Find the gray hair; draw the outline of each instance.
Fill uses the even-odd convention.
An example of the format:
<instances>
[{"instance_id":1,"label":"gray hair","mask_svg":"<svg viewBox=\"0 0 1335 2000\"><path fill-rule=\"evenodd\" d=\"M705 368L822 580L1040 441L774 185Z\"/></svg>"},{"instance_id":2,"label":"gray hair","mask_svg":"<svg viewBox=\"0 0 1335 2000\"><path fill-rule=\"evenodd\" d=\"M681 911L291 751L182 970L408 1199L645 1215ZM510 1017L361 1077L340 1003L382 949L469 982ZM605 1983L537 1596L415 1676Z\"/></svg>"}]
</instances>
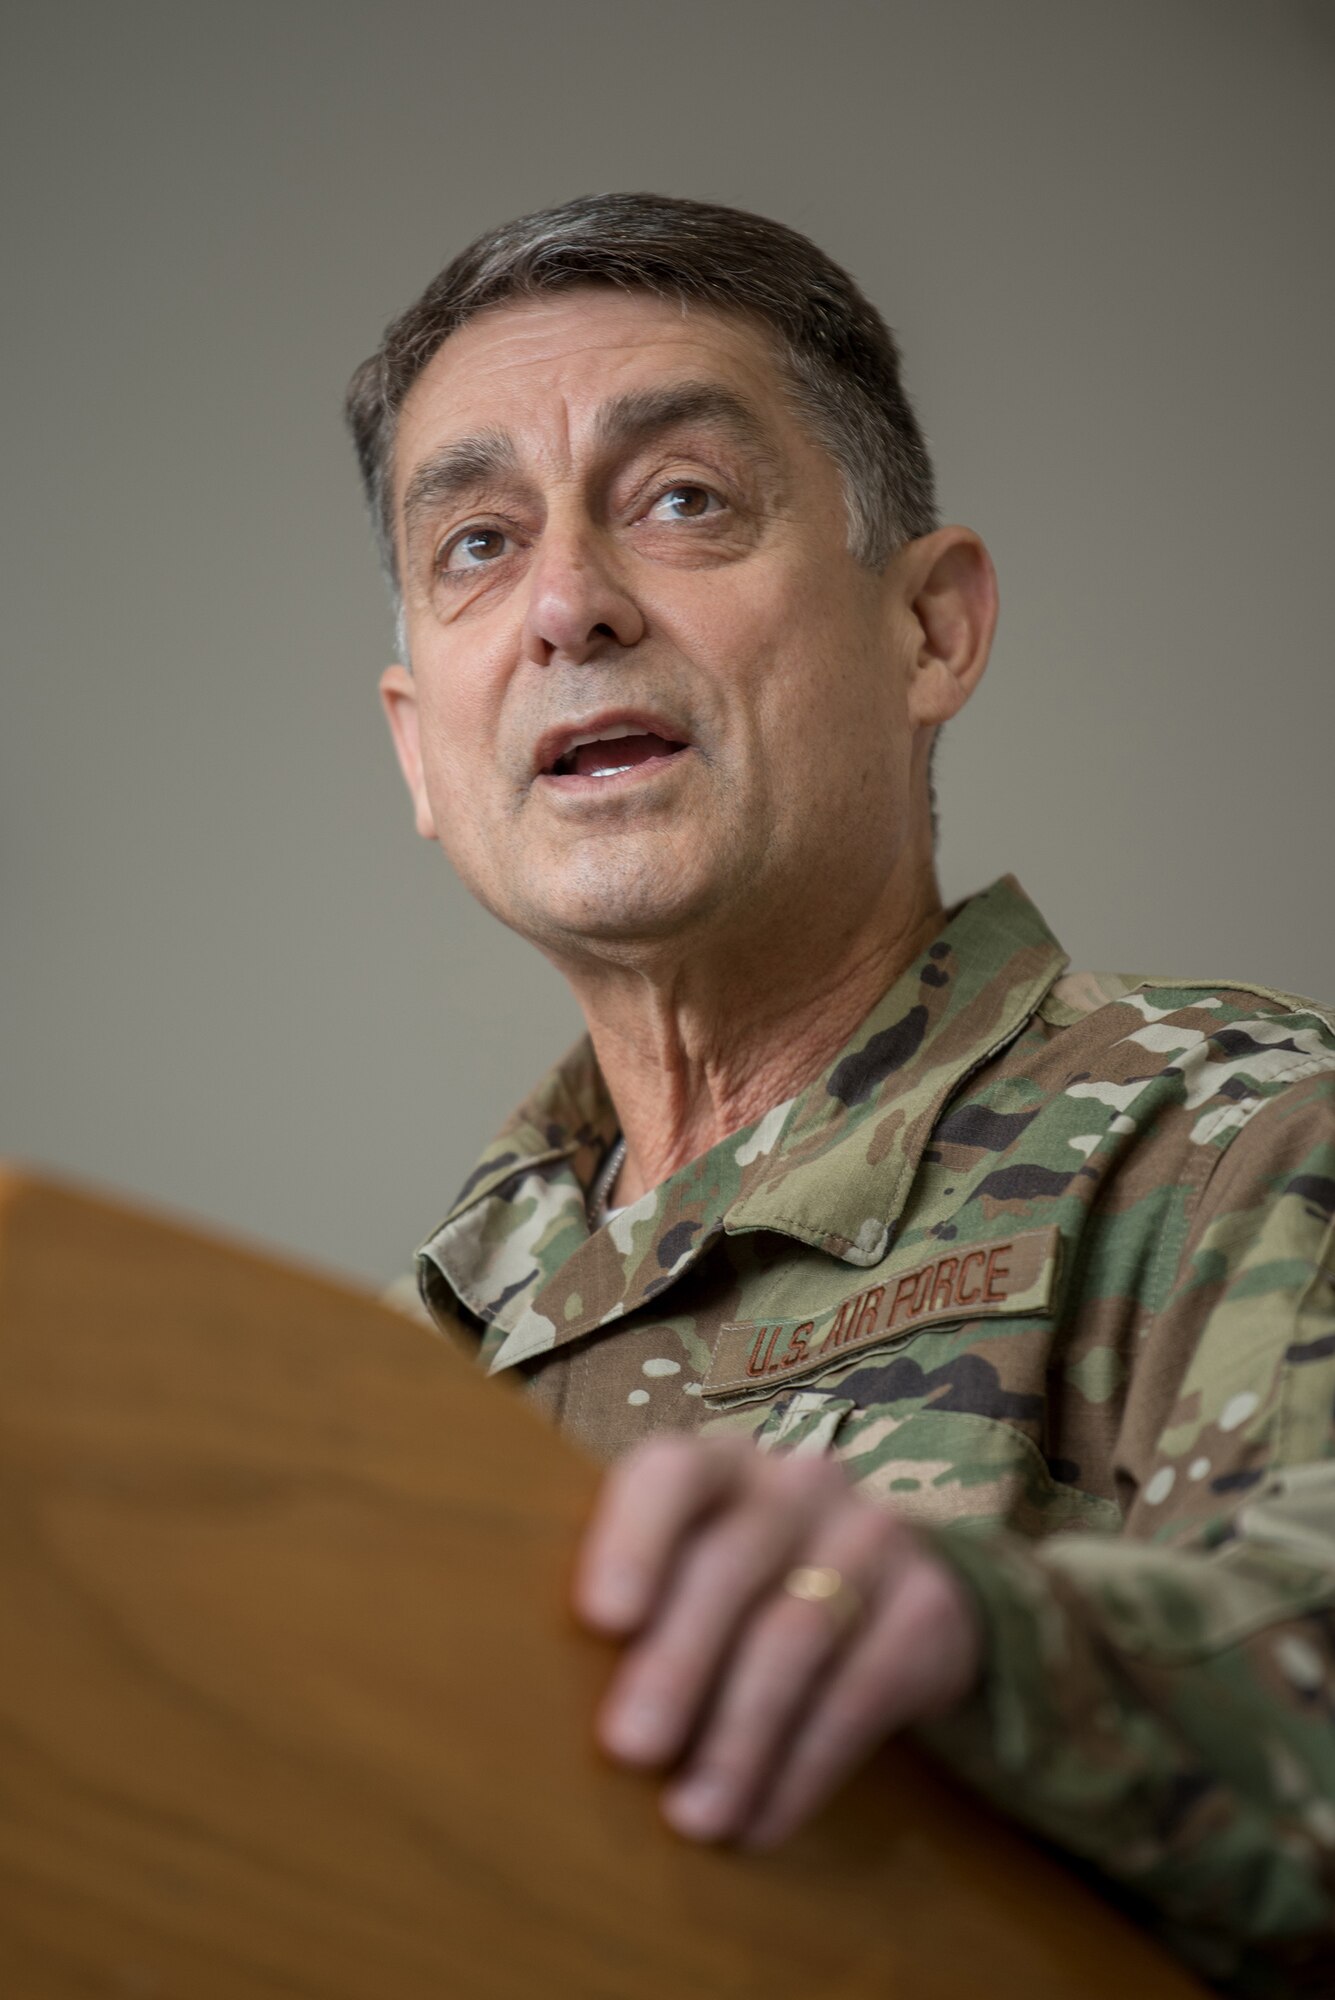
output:
<instances>
[{"instance_id":1,"label":"gray hair","mask_svg":"<svg viewBox=\"0 0 1335 2000\"><path fill-rule=\"evenodd\" d=\"M937 526L932 468L920 428L901 382L899 349L889 327L847 273L801 234L775 221L728 207L654 194L614 193L587 196L508 222L480 236L439 273L416 302L388 325L379 349L354 372L344 407L402 633L401 593L394 547L390 476L398 415L408 391L447 338L470 319L491 308L590 283L611 285L751 319L774 338L797 407L843 474L850 553L862 564L879 570L898 547Z\"/></svg>"}]
</instances>

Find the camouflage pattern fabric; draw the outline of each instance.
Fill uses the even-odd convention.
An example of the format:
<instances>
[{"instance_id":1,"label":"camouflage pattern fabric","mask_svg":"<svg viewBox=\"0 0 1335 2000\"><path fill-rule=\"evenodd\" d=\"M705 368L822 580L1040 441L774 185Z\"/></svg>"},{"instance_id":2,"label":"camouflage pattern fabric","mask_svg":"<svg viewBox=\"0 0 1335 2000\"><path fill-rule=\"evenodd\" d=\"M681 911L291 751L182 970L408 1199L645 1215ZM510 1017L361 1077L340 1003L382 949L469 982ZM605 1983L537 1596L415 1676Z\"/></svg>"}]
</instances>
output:
<instances>
[{"instance_id":1,"label":"camouflage pattern fabric","mask_svg":"<svg viewBox=\"0 0 1335 2000\"><path fill-rule=\"evenodd\" d=\"M1064 973L1065 955L1009 877L970 901L884 997L823 1077L590 1233L585 1198L616 1132L616 1117L587 1042L577 1047L503 1130L418 1258L419 1282L434 1319L495 1373L514 1369L571 1439L602 1458L668 1427L749 1435L762 1450L834 1453L859 1485L917 1521L976 1594L988 1635L987 1679L974 1701L928 1734L937 1753L1008 1810L1119 1886L1179 1952L1232 1993L1335 1992L1335 1023L1311 1004L1238 983Z\"/></svg>"}]
</instances>

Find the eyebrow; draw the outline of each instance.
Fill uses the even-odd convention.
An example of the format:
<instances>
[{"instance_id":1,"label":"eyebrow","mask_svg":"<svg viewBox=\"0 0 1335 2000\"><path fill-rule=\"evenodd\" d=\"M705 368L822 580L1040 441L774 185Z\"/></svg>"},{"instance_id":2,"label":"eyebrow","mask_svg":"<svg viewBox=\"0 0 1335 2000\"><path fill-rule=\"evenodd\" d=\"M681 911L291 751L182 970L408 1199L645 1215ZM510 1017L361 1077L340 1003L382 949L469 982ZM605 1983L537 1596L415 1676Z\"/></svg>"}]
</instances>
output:
<instances>
[{"instance_id":1,"label":"eyebrow","mask_svg":"<svg viewBox=\"0 0 1335 2000\"><path fill-rule=\"evenodd\" d=\"M667 432L690 425L705 425L722 434L770 471L777 470L777 454L765 427L744 399L720 384L689 381L652 389L632 391L611 400L598 412L595 434L600 453L609 455L642 446ZM404 491L403 510L405 525L410 534L418 519L484 487L519 477L520 467L513 440L505 430L493 429L460 438L430 455L413 473Z\"/></svg>"},{"instance_id":2,"label":"eyebrow","mask_svg":"<svg viewBox=\"0 0 1335 2000\"><path fill-rule=\"evenodd\" d=\"M718 383L687 381L657 388L633 391L611 400L598 414L596 433L600 447L607 453L647 443L667 431L691 425L707 425L771 466L777 462L773 442L759 418L741 396Z\"/></svg>"},{"instance_id":3,"label":"eyebrow","mask_svg":"<svg viewBox=\"0 0 1335 2000\"><path fill-rule=\"evenodd\" d=\"M518 474L518 462L512 439L503 431L489 430L459 439L428 456L414 471L405 489L403 508L405 527L411 532L418 518L478 489Z\"/></svg>"}]
</instances>

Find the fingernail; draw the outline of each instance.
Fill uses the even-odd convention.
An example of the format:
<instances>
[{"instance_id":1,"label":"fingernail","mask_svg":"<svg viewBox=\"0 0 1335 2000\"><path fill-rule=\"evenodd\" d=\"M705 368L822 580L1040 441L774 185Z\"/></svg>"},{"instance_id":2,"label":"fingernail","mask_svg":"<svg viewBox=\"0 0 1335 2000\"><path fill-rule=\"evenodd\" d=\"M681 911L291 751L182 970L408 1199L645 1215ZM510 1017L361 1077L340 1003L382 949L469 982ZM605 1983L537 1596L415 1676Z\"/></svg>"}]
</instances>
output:
<instances>
[{"instance_id":1,"label":"fingernail","mask_svg":"<svg viewBox=\"0 0 1335 2000\"><path fill-rule=\"evenodd\" d=\"M729 1827L733 1803L731 1789L725 1781L714 1775L704 1774L686 1781L665 1795L664 1806L667 1819L679 1832L696 1839L710 1839L720 1837Z\"/></svg>"}]
</instances>

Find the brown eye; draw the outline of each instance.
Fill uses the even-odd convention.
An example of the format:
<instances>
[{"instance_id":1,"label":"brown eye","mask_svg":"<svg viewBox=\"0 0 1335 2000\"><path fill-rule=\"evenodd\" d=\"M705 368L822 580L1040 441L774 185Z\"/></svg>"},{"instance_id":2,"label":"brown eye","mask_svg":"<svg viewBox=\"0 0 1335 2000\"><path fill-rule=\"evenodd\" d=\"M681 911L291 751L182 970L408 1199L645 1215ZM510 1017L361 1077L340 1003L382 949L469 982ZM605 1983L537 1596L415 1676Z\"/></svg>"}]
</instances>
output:
<instances>
[{"instance_id":1,"label":"brown eye","mask_svg":"<svg viewBox=\"0 0 1335 2000\"><path fill-rule=\"evenodd\" d=\"M703 518L713 511L720 509L722 504L716 495L705 487L688 483L682 483L667 489L650 509L650 518L661 520L691 520Z\"/></svg>"},{"instance_id":2,"label":"brown eye","mask_svg":"<svg viewBox=\"0 0 1335 2000\"><path fill-rule=\"evenodd\" d=\"M456 572L482 567L496 560L507 551L508 537L499 529L487 527L469 528L453 539L443 552L440 569Z\"/></svg>"}]
</instances>

